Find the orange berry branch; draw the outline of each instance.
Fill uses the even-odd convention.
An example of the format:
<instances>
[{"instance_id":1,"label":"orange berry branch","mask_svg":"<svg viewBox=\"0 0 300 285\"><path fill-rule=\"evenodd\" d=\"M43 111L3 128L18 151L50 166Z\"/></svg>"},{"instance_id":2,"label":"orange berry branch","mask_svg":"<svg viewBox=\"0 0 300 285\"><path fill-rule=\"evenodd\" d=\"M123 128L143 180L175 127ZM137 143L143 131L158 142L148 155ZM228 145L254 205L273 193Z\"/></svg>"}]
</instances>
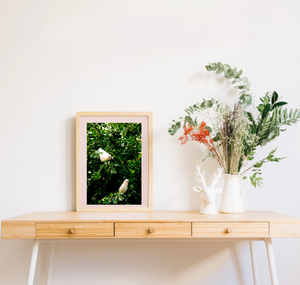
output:
<instances>
[{"instance_id":1,"label":"orange berry branch","mask_svg":"<svg viewBox=\"0 0 300 285\"><path fill-rule=\"evenodd\" d=\"M211 152L212 156L216 158L221 166L221 167L225 168L223 162L218 153L214 145L214 142L210 135L210 132L208 128L206 128L206 122L202 121L199 127L193 126L189 124L187 124L184 128L184 134L177 140L180 140L182 145L187 143L185 142L190 141L196 141L204 144L209 152Z\"/></svg>"}]
</instances>

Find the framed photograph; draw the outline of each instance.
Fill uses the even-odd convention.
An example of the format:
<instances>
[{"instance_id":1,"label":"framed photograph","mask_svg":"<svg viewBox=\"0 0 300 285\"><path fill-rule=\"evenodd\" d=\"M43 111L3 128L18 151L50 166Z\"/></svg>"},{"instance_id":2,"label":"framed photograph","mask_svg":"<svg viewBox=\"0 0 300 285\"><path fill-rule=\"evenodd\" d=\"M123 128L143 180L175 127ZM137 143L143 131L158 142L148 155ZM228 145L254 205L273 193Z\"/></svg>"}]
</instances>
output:
<instances>
[{"instance_id":1,"label":"framed photograph","mask_svg":"<svg viewBox=\"0 0 300 285\"><path fill-rule=\"evenodd\" d=\"M152 211L152 113L148 112L77 112L76 117L76 211Z\"/></svg>"}]
</instances>

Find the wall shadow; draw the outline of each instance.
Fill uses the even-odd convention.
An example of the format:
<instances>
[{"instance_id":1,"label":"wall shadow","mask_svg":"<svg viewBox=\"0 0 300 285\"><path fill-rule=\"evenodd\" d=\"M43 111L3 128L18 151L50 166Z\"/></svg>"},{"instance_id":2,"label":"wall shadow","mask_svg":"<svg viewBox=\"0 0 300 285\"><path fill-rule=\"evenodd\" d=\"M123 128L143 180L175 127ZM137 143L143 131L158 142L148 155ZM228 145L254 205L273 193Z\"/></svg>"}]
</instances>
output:
<instances>
[{"instance_id":1,"label":"wall shadow","mask_svg":"<svg viewBox=\"0 0 300 285\"><path fill-rule=\"evenodd\" d=\"M76 117L72 117L66 120L66 152L65 150L66 155L66 195L67 195L66 200L67 201L66 206L67 210L75 210L76 208Z\"/></svg>"}]
</instances>

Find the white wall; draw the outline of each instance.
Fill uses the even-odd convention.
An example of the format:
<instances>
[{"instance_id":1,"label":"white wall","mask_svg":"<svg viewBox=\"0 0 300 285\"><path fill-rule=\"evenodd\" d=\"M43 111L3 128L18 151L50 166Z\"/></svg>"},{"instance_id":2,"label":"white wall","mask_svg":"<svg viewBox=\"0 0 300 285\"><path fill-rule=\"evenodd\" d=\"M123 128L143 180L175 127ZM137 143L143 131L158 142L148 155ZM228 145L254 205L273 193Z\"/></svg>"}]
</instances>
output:
<instances>
[{"instance_id":1,"label":"white wall","mask_svg":"<svg viewBox=\"0 0 300 285\"><path fill-rule=\"evenodd\" d=\"M220 61L242 68L252 83L252 91L257 103L263 92L275 90L289 102L291 107L300 106L299 88L300 38L298 13L300 6L299 1L230 1L162 0L158 1L118 0L87 1L65 0L40 1L36 0L0 0L0 133L0 220L33 211L75 210L75 111L153 111L154 120L154 210L199 210L199 196L190 189L195 183L195 164L199 163L197 145L181 146L177 139L168 135L168 123L182 115L185 107L205 98L216 97L231 103L237 96L226 82L203 68L207 62ZM253 284L247 243L232 244L224 243L177 242L100 243L63 243L56 246L53 274L53 285L105 284L214 285L246 285ZM289 130L268 146L258 151L259 158L278 146L278 156L288 156L283 162L266 165L263 170L264 182L262 189L248 188L245 202L247 210L271 210L300 218L299 200L300 146L300 124ZM0 284L7 285L25 284L31 251L32 241L22 240L0 240ZM295 239L273 240L280 284L297 285L299 280L300 240ZM264 245L257 243L261 284L270 284ZM44 266L47 248L44 244L38 260ZM207 161L204 168L214 171L217 165L212 161ZM35 282L43 281L44 270Z\"/></svg>"}]
</instances>

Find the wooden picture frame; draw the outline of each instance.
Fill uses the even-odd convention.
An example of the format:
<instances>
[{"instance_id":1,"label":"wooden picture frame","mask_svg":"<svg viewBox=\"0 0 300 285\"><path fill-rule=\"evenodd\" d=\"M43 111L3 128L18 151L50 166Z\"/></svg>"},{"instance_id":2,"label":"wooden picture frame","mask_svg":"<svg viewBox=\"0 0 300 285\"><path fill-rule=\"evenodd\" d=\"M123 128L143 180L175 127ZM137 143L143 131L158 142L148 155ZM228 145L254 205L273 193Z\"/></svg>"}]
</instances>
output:
<instances>
[{"instance_id":1,"label":"wooden picture frame","mask_svg":"<svg viewBox=\"0 0 300 285\"><path fill-rule=\"evenodd\" d=\"M152 211L152 182L153 178L152 169L153 164L152 157L152 112L76 112L76 211Z\"/></svg>"}]
</instances>

